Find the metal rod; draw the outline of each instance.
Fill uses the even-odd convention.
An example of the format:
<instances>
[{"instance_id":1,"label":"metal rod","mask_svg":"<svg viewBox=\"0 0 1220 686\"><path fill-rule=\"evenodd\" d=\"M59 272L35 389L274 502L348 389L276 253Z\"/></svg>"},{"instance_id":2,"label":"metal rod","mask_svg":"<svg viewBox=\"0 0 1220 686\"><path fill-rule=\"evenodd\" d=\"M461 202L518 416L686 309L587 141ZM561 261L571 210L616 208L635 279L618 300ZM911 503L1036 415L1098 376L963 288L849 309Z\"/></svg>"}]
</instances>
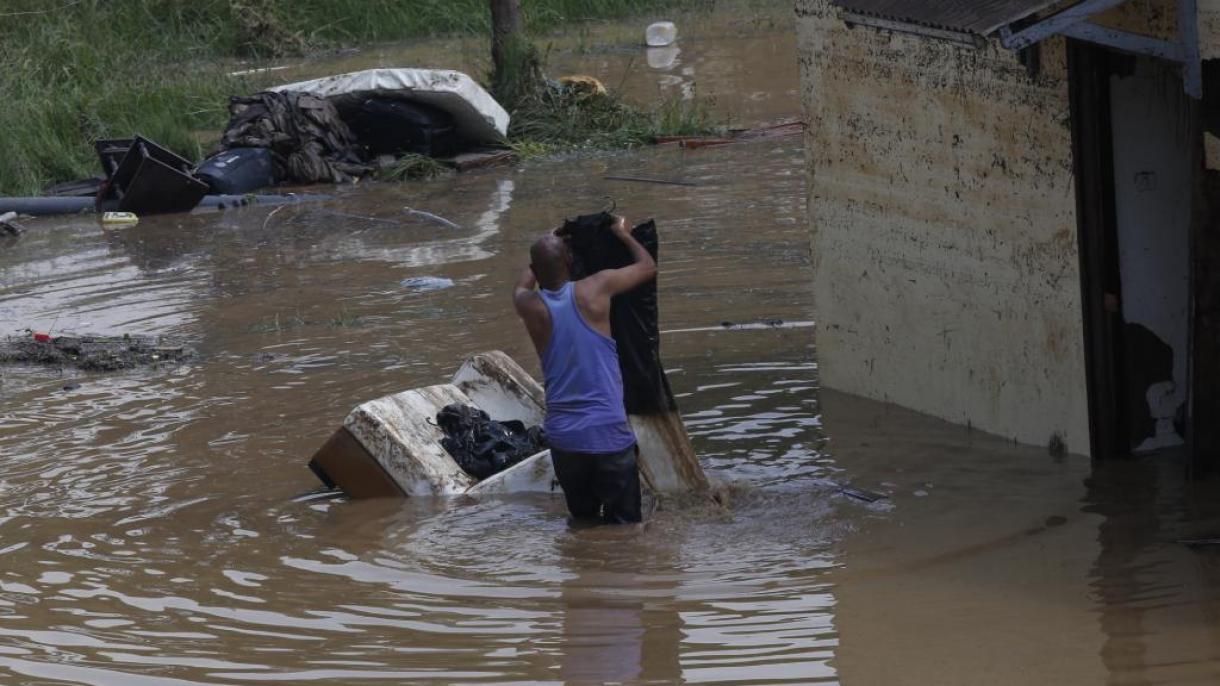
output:
<instances>
[{"instance_id":1,"label":"metal rod","mask_svg":"<svg viewBox=\"0 0 1220 686\"><path fill-rule=\"evenodd\" d=\"M625 176L618 176L608 175L603 178L609 180L625 181L649 183L657 184L696 187L697 183L687 181L666 179L647 177Z\"/></svg>"}]
</instances>

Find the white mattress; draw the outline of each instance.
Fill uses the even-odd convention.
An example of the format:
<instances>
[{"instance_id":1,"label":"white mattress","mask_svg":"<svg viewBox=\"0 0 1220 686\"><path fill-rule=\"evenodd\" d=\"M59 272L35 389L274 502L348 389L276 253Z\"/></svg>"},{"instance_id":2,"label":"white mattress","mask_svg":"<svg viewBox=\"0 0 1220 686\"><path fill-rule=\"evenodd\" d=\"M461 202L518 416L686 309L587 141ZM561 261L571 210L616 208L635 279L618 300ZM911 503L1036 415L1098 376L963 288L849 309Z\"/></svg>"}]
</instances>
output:
<instances>
[{"instance_id":1,"label":"white mattress","mask_svg":"<svg viewBox=\"0 0 1220 686\"><path fill-rule=\"evenodd\" d=\"M457 132L465 138L482 142L501 141L506 135L510 117L494 98L467 74L458 71L402 68L382 68L349 73L279 86L269 89L276 92L307 91L329 98L351 95L388 95L433 106L454 115Z\"/></svg>"}]
</instances>

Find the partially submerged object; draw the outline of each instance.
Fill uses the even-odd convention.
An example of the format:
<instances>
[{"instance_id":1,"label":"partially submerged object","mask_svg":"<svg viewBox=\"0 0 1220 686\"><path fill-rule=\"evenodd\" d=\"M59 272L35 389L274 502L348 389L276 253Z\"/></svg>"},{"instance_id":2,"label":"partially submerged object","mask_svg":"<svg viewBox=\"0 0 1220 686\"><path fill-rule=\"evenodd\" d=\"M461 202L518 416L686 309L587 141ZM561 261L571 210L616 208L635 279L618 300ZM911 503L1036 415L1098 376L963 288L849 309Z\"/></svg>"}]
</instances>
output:
<instances>
[{"instance_id":1,"label":"partially submerged object","mask_svg":"<svg viewBox=\"0 0 1220 686\"><path fill-rule=\"evenodd\" d=\"M510 117L494 98L473 79L462 72L447 70L396 68L383 68L360 71L274 87L272 92L300 91L309 92L328 98L340 109L351 103L374 97L388 97L424 104L448 113L452 116L457 135L473 142L488 143L501 141L506 135Z\"/></svg>"},{"instance_id":2,"label":"partially submerged object","mask_svg":"<svg viewBox=\"0 0 1220 686\"><path fill-rule=\"evenodd\" d=\"M274 185L277 181L274 161L270 148L235 148L210 157L198 166L195 174L210 187L211 194L243 194Z\"/></svg>"},{"instance_id":3,"label":"partially submerged object","mask_svg":"<svg viewBox=\"0 0 1220 686\"><path fill-rule=\"evenodd\" d=\"M146 366L181 362L195 356L193 349L176 340L154 336L130 336L62 335L56 336L35 332L30 335L9 337L0 341L0 364L27 364L63 368L70 367L88 371L116 371Z\"/></svg>"},{"instance_id":4,"label":"partially submerged object","mask_svg":"<svg viewBox=\"0 0 1220 686\"><path fill-rule=\"evenodd\" d=\"M551 492L557 489L547 450L480 482L464 471L441 444L444 434L434 419L445 406L456 404L478 407L497 420L518 420L529 426L541 424L545 414L543 389L507 355L497 351L474 356L461 367L450 383L411 390L367 402L354 409L331 438L314 454L309 467L329 486L340 488L353 498L439 496L515 491Z\"/></svg>"},{"instance_id":5,"label":"partially submerged object","mask_svg":"<svg viewBox=\"0 0 1220 686\"><path fill-rule=\"evenodd\" d=\"M645 37L646 44L650 47L663 47L671 45L677 39L677 29L674 23L667 21L655 22L646 28Z\"/></svg>"},{"instance_id":6,"label":"partially submerged object","mask_svg":"<svg viewBox=\"0 0 1220 686\"><path fill-rule=\"evenodd\" d=\"M545 416L545 396L541 385L504 353L495 351L473 356L462 365L450 383L410 390L365 403L354 409L328 441L314 455L309 466L327 486L342 488L352 498L475 495L493 493L558 491L548 450L539 453L480 482L465 472L441 445L444 434L434 421L439 410L454 403L478 407L496 420L517 420L531 427L542 423ZM630 417L639 442L641 474L645 484L657 493L706 492L709 484L694 454L677 412Z\"/></svg>"},{"instance_id":7,"label":"partially submerged object","mask_svg":"<svg viewBox=\"0 0 1220 686\"><path fill-rule=\"evenodd\" d=\"M17 221L18 216L16 212L9 211L0 213L0 236L20 236L25 230Z\"/></svg>"},{"instance_id":8,"label":"partially submerged object","mask_svg":"<svg viewBox=\"0 0 1220 686\"><path fill-rule=\"evenodd\" d=\"M120 143L116 141L99 141L98 146L99 155L108 174L108 179L98 197L99 201L114 200L116 211L140 214L154 214L186 212L194 208L209 192L208 186L193 175L193 163L148 139L138 136L124 142L127 146L116 166L109 167L119 151L101 147L103 143Z\"/></svg>"},{"instance_id":9,"label":"partially submerged object","mask_svg":"<svg viewBox=\"0 0 1220 686\"><path fill-rule=\"evenodd\" d=\"M558 82L561 87L571 94L581 97L603 96L608 94L608 90L600 80L592 76L586 75L569 75L558 78Z\"/></svg>"}]
</instances>

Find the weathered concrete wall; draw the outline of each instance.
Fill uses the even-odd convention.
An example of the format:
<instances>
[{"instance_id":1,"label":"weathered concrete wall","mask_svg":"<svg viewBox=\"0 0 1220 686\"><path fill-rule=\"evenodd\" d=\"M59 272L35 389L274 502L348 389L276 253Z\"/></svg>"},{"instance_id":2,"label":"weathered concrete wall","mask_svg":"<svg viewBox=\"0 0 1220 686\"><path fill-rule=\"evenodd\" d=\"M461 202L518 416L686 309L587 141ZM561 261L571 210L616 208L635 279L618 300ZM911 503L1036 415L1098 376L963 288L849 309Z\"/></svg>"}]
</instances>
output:
<instances>
[{"instance_id":1,"label":"weathered concrete wall","mask_svg":"<svg viewBox=\"0 0 1220 686\"><path fill-rule=\"evenodd\" d=\"M1168 40L1175 40L1177 35L1177 0L1129 0L1125 3L1093 17L1091 21L1098 24L1139 34L1152 36Z\"/></svg>"},{"instance_id":2,"label":"weathered concrete wall","mask_svg":"<svg viewBox=\"0 0 1220 686\"><path fill-rule=\"evenodd\" d=\"M1063 40L1054 38L1043 46L1041 76L1032 79L1014 55L993 45L979 49L868 28L848 29L825 0L796 0L803 93L808 121L809 194L820 371L825 386L891 402L1028 443L1044 445L1058 433L1072 452L1088 454L1087 406L1068 93Z\"/></svg>"},{"instance_id":3,"label":"weathered concrete wall","mask_svg":"<svg viewBox=\"0 0 1220 686\"><path fill-rule=\"evenodd\" d=\"M1205 59L1213 59L1220 58L1220 0L1198 0L1199 34L1201 57Z\"/></svg>"}]
</instances>

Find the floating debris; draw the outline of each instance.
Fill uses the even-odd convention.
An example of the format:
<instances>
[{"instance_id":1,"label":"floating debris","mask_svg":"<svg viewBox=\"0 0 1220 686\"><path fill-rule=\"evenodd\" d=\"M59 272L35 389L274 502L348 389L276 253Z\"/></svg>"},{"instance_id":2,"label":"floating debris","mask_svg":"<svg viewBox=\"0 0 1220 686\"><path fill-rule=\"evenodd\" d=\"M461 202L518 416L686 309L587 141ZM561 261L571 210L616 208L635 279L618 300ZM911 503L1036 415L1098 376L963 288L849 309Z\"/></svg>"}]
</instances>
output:
<instances>
[{"instance_id":1,"label":"floating debris","mask_svg":"<svg viewBox=\"0 0 1220 686\"><path fill-rule=\"evenodd\" d=\"M0 235L13 236L15 237L23 234L25 230L16 220L18 215L14 212L0 213Z\"/></svg>"},{"instance_id":2,"label":"floating debris","mask_svg":"<svg viewBox=\"0 0 1220 686\"><path fill-rule=\"evenodd\" d=\"M848 486L841 486L837 488L837 492L848 497L868 503L873 503L882 500L887 499L886 495L863 489L860 489Z\"/></svg>"},{"instance_id":3,"label":"floating debris","mask_svg":"<svg viewBox=\"0 0 1220 686\"><path fill-rule=\"evenodd\" d=\"M736 323L729 321L722 321L718 326L709 326L663 330L661 334L668 334L698 332L733 331L749 331L811 328L815 326L814 321L796 321L788 322L778 319L770 319L759 322L743 323Z\"/></svg>"},{"instance_id":4,"label":"floating debris","mask_svg":"<svg viewBox=\"0 0 1220 686\"><path fill-rule=\"evenodd\" d=\"M451 287L455 284L451 279L440 277L411 277L401 281L400 285L411 292L422 293L446 289Z\"/></svg>"},{"instance_id":5,"label":"floating debris","mask_svg":"<svg viewBox=\"0 0 1220 686\"><path fill-rule=\"evenodd\" d=\"M698 187L697 183L689 181L674 179L638 176L611 175L607 175L603 178L607 180L647 183L665 185L670 185L692 187Z\"/></svg>"},{"instance_id":6,"label":"floating debris","mask_svg":"<svg viewBox=\"0 0 1220 686\"><path fill-rule=\"evenodd\" d=\"M437 223L452 229L461 229L460 225L433 213L414 209L410 207L404 207L404 212L409 215L429 221Z\"/></svg>"},{"instance_id":7,"label":"floating debris","mask_svg":"<svg viewBox=\"0 0 1220 686\"><path fill-rule=\"evenodd\" d=\"M0 340L0 364L28 364L63 368L70 367L88 371L113 371L131 369L138 367L180 362L195 356L194 350L178 342L155 336L122 336L66 335L51 337L43 333Z\"/></svg>"}]
</instances>

